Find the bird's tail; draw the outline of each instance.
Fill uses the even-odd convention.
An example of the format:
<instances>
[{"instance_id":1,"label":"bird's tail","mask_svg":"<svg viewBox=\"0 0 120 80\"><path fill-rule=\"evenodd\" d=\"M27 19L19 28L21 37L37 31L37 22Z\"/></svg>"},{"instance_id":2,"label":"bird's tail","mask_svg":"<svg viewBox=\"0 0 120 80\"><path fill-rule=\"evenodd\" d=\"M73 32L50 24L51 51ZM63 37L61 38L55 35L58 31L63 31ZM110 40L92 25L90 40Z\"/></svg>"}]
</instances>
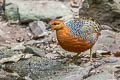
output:
<instances>
[{"instance_id":1,"label":"bird's tail","mask_svg":"<svg viewBox=\"0 0 120 80\"><path fill-rule=\"evenodd\" d=\"M112 31L114 30L110 27L106 25L101 25L101 30L108 30Z\"/></svg>"}]
</instances>

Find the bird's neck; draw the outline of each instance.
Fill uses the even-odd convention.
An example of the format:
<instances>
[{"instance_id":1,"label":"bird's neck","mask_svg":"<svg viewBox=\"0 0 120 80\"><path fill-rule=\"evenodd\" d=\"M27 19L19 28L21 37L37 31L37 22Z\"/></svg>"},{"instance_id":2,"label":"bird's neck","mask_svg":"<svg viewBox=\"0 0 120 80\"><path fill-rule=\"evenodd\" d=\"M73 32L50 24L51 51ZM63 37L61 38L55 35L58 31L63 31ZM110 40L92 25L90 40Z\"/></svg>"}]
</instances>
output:
<instances>
[{"instance_id":1,"label":"bird's neck","mask_svg":"<svg viewBox=\"0 0 120 80\"><path fill-rule=\"evenodd\" d=\"M63 29L56 30L56 33L59 44L64 44L64 41L65 43L70 35L70 31L68 27L64 27Z\"/></svg>"},{"instance_id":2,"label":"bird's neck","mask_svg":"<svg viewBox=\"0 0 120 80\"><path fill-rule=\"evenodd\" d=\"M68 34L69 36L70 32L70 29L68 27L64 26L62 29L56 30L56 34L59 35L63 35L61 34L65 35Z\"/></svg>"}]
</instances>

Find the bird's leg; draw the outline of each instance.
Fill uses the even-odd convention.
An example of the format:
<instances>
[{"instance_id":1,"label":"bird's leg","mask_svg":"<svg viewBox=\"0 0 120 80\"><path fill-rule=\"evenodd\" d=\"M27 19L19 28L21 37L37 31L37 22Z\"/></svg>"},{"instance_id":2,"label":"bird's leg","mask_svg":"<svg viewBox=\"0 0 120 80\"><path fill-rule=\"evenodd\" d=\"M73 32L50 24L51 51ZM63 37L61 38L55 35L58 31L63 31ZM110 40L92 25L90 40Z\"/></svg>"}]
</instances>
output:
<instances>
[{"instance_id":1,"label":"bird's leg","mask_svg":"<svg viewBox=\"0 0 120 80\"><path fill-rule=\"evenodd\" d=\"M75 63L76 63L77 60L80 53L77 53L77 55L73 56L72 62Z\"/></svg>"},{"instance_id":2,"label":"bird's leg","mask_svg":"<svg viewBox=\"0 0 120 80\"><path fill-rule=\"evenodd\" d=\"M92 55L92 48L90 48L90 62L92 63L93 62Z\"/></svg>"}]
</instances>

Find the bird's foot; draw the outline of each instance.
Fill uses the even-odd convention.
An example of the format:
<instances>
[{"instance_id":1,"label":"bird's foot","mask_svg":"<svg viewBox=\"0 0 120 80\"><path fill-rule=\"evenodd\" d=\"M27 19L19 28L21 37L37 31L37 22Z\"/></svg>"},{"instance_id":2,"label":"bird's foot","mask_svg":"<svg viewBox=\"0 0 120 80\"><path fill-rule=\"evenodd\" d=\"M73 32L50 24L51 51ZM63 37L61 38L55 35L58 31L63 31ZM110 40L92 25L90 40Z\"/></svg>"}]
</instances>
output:
<instances>
[{"instance_id":1,"label":"bird's foot","mask_svg":"<svg viewBox=\"0 0 120 80\"><path fill-rule=\"evenodd\" d=\"M73 56L72 63L76 64L78 59L75 57L74 58Z\"/></svg>"},{"instance_id":2,"label":"bird's foot","mask_svg":"<svg viewBox=\"0 0 120 80\"><path fill-rule=\"evenodd\" d=\"M76 64L78 59L78 55L80 54L78 54L74 56L72 60L72 63Z\"/></svg>"},{"instance_id":3,"label":"bird's foot","mask_svg":"<svg viewBox=\"0 0 120 80\"><path fill-rule=\"evenodd\" d=\"M70 63L76 64L77 63L77 59L75 58L71 59L69 58L65 58L64 61L64 63L70 64L68 63L72 64Z\"/></svg>"},{"instance_id":4,"label":"bird's foot","mask_svg":"<svg viewBox=\"0 0 120 80\"><path fill-rule=\"evenodd\" d=\"M69 64L71 61L71 59L69 58L65 58L64 61L65 63Z\"/></svg>"},{"instance_id":5,"label":"bird's foot","mask_svg":"<svg viewBox=\"0 0 120 80\"><path fill-rule=\"evenodd\" d=\"M93 59L91 57L89 62L93 63Z\"/></svg>"}]
</instances>

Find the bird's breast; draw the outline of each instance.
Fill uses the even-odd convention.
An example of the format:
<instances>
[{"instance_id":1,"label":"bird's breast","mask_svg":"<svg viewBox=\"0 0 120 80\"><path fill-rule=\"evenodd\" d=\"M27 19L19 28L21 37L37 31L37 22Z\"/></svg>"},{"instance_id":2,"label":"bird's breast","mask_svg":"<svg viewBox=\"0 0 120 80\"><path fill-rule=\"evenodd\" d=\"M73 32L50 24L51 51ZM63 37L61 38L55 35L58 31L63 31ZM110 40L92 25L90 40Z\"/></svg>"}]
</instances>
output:
<instances>
[{"instance_id":1,"label":"bird's breast","mask_svg":"<svg viewBox=\"0 0 120 80\"><path fill-rule=\"evenodd\" d=\"M72 35L71 36L69 30L64 30L66 31L62 30L60 30L56 32L57 38L59 43L62 48L68 51L73 52L77 52L78 53L83 52L91 48L94 44L95 43L91 44L89 43L89 39L84 40L82 37L77 38L79 37Z\"/></svg>"}]
</instances>

